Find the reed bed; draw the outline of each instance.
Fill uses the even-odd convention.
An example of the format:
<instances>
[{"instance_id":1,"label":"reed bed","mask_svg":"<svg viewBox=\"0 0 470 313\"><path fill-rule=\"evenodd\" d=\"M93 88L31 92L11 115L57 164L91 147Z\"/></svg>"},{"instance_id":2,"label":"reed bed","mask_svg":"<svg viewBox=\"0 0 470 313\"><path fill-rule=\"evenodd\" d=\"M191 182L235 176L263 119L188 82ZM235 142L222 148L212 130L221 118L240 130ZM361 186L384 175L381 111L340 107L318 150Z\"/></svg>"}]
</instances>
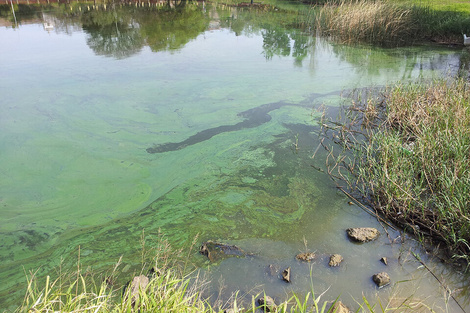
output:
<instances>
[{"instance_id":1,"label":"reed bed","mask_svg":"<svg viewBox=\"0 0 470 313\"><path fill-rule=\"evenodd\" d=\"M420 236L425 235L447 249L454 260L464 260L468 268L470 260L470 81L463 79L435 81L428 83L401 84L387 89L382 96L369 97L366 101L357 101L350 112L354 118L353 126L336 128L336 138L342 138L341 143L351 157L343 156L338 158L342 164L337 166L338 176L348 183L348 187L359 197L385 216ZM361 140L353 128L360 131L364 136Z\"/></svg>"},{"instance_id":2,"label":"reed bed","mask_svg":"<svg viewBox=\"0 0 470 313\"><path fill-rule=\"evenodd\" d=\"M411 10L388 2L374 1L343 1L337 4L330 3L324 6L319 10L317 20L317 28L323 33L331 36L345 43L351 43L361 41L381 44L386 46L390 43L403 43L409 41L409 39L416 30L417 26L413 20L413 15Z\"/></svg>"},{"instance_id":3,"label":"reed bed","mask_svg":"<svg viewBox=\"0 0 470 313\"><path fill-rule=\"evenodd\" d=\"M428 7L404 5L389 1L359 0L343 0L341 1L331 1L324 5L318 7L315 13L315 29L321 33L343 43L353 43L362 42L389 47L394 46L400 46L427 41L453 42L460 43L462 39L462 33L470 32L470 18L458 12L445 12L432 10Z\"/></svg>"}]
</instances>

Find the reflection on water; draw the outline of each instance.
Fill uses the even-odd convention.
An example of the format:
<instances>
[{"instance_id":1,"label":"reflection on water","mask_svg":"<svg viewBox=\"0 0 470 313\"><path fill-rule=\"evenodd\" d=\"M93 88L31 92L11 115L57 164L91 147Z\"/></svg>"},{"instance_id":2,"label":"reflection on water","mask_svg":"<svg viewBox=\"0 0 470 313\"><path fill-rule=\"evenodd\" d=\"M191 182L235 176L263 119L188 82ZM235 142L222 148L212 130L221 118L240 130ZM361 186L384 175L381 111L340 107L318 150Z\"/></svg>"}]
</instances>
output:
<instances>
[{"instance_id":1,"label":"reflection on water","mask_svg":"<svg viewBox=\"0 0 470 313\"><path fill-rule=\"evenodd\" d=\"M350 306L356 307L362 296L400 299L411 294L439 311L446 304L439 284L410 254L411 250L419 252L436 274L444 277L463 305L468 306L466 281L455 272L429 257L409 238L403 245L400 233L390 230L377 241L357 246L346 239L344 229L354 226L373 226L383 230L376 220L352 204L335 189L326 175L310 166L324 168L326 153L321 150L311 159L318 144L318 118L323 110L333 117L344 100L340 96L343 90L385 85L395 81L431 77L468 68L468 56L464 52L442 48L416 47L390 50L336 45L305 35L297 28L299 15L281 7L265 6L254 9L204 3L154 3L149 7L110 5L105 8L77 4L54 7L16 7L19 27L13 27L8 6L2 6L0 81L2 96L0 103L0 187L0 234L0 307L17 304L24 286L24 272L39 268L38 275L51 274L62 258L63 269L75 265L79 245L82 262L98 271L106 269L124 255L122 281L141 266L140 238L144 229L149 245L161 230L176 247L187 248L198 234L201 241L213 239L235 244L254 255L249 258L231 258L212 265L201 255L194 253L191 259L211 277L210 291L226 299L234 289L250 294L263 289L280 300L288 293L310 290L310 283L318 293L330 288L324 299L333 300L339 293ZM394 286L376 290L369 276L385 269L391 274ZM265 271L270 264L274 268L292 267L292 284L287 285ZM296 261L292 256L304 250L316 251L320 257L310 266ZM341 253L345 261L339 268L331 269L324 263L331 253ZM379 261L384 255L391 261L387 268ZM54 29L45 29L44 22L52 24Z\"/></svg>"}]
</instances>

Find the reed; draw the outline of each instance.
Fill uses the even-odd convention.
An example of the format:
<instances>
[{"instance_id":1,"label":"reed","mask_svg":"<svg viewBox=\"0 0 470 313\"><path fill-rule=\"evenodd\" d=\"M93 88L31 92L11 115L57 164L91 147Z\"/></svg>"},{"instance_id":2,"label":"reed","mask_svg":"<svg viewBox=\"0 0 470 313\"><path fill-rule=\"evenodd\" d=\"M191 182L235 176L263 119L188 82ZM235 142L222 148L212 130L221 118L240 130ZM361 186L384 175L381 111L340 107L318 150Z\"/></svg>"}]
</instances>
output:
<instances>
[{"instance_id":1,"label":"reed","mask_svg":"<svg viewBox=\"0 0 470 313\"><path fill-rule=\"evenodd\" d=\"M342 165L336 166L339 170L337 176L343 178L356 195L392 220L420 236L426 235L439 243L449 251L454 260L465 260L468 267L470 257L470 81L461 79L439 80L427 83L400 84L387 89L382 96L369 97L366 101L357 101L352 110L356 129L362 129L364 137L360 139L358 135L345 127L339 128L342 133L335 138L344 138L342 144L346 152L355 151L350 158L344 155L340 158ZM369 108L375 104L375 111Z\"/></svg>"},{"instance_id":2,"label":"reed","mask_svg":"<svg viewBox=\"0 0 470 313\"><path fill-rule=\"evenodd\" d=\"M449 12L432 10L428 7L398 4L390 1L358 0L343 0L339 1L330 1L326 5L316 8L315 29L322 34L344 43L353 43L362 42L389 47L405 45L432 40L439 41L460 42L462 33L470 29L470 17L458 12Z\"/></svg>"},{"instance_id":3,"label":"reed","mask_svg":"<svg viewBox=\"0 0 470 313\"><path fill-rule=\"evenodd\" d=\"M470 250L470 83L462 78L451 82L442 80L426 85L417 84L396 86L387 92L387 117L385 121L387 131L375 133L368 148L364 167L369 169L370 173L363 173L369 182L369 188L375 191L375 200L380 207L384 207L389 215L410 221L413 227L440 239L455 253L455 257L468 259Z\"/></svg>"}]
</instances>

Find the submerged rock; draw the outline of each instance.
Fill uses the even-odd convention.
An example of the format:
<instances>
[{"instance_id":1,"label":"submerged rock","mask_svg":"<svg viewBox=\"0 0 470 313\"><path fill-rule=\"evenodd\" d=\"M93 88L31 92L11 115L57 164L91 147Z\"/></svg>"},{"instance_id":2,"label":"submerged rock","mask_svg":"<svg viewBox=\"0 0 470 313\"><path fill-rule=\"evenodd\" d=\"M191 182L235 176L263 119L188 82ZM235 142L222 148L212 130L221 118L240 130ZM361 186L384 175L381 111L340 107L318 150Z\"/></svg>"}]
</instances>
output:
<instances>
[{"instance_id":1,"label":"submerged rock","mask_svg":"<svg viewBox=\"0 0 470 313\"><path fill-rule=\"evenodd\" d=\"M343 257L341 255L337 254L334 254L330 256L329 264L327 264L331 267L335 267L339 266L342 261L343 261Z\"/></svg>"},{"instance_id":2,"label":"submerged rock","mask_svg":"<svg viewBox=\"0 0 470 313\"><path fill-rule=\"evenodd\" d=\"M366 227L362 228L348 228L346 231L349 238L354 241L359 242L367 242L376 239L380 234L380 232L375 228L369 228Z\"/></svg>"},{"instance_id":3,"label":"submerged rock","mask_svg":"<svg viewBox=\"0 0 470 313\"><path fill-rule=\"evenodd\" d=\"M230 245L216 242L212 241L207 241L202 244L200 249L200 253L208 257L211 262L215 262L224 259L228 257L245 257L246 253L238 247L234 245Z\"/></svg>"},{"instance_id":4,"label":"submerged rock","mask_svg":"<svg viewBox=\"0 0 470 313\"><path fill-rule=\"evenodd\" d=\"M264 297L258 299L258 304L265 309L266 312L272 312L276 311L277 307L274 300L270 297L265 295Z\"/></svg>"},{"instance_id":5,"label":"submerged rock","mask_svg":"<svg viewBox=\"0 0 470 313\"><path fill-rule=\"evenodd\" d=\"M281 273L282 279L283 280L288 283L292 282L291 281L291 268L289 267L287 268Z\"/></svg>"},{"instance_id":6,"label":"submerged rock","mask_svg":"<svg viewBox=\"0 0 470 313\"><path fill-rule=\"evenodd\" d=\"M311 252L307 252L305 253L300 253L296 255L296 259L300 260L301 261L309 262L313 260L315 257L315 253Z\"/></svg>"},{"instance_id":7,"label":"submerged rock","mask_svg":"<svg viewBox=\"0 0 470 313\"><path fill-rule=\"evenodd\" d=\"M373 281L374 281L379 288L389 284L390 283L390 279L389 275L385 272L381 272L372 276Z\"/></svg>"},{"instance_id":8,"label":"submerged rock","mask_svg":"<svg viewBox=\"0 0 470 313\"><path fill-rule=\"evenodd\" d=\"M276 266L272 264L271 264L267 266L265 271L268 276L272 277L277 276L277 274L279 270L280 269Z\"/></svg>"},{"instance_id":9,"label":"submerged rock","mask_svg":"<svg viewBox=\"0 0 470 313\"><path fill-rule=\"evenodd\" d=\"M350 312L349 308L340 301L338 301L334 303L328 312L341 313L350 313Z\"/></svg>"}]
</instances>

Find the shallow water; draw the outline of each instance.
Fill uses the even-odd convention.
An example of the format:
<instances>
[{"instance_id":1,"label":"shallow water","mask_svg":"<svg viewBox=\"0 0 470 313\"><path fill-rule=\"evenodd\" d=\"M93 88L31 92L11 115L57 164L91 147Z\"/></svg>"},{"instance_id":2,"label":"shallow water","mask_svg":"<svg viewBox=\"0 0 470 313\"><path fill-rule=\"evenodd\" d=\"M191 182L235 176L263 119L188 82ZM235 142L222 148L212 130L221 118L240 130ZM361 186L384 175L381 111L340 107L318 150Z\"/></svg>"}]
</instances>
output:
<instances>
[{"instance_id":1,"label":"shallow water","mask_svg":"<svg viewBox=\"0 0 470 313\"><path fill-rule=\"evenodd\" d=\"M329 289L322 299L332 300L339 296L354 309L363 297L388 299L391 293L398 299L412 295L438 311L448 305L450 313L457 309L451 298L447 303L438 282L410 255L409 250L416 251L455 293L461 304L468 308L467 281L457 273L429 257L410 239L401 245L397 232L389 230L390 240L375 219L353 204L336 189L327 175L310 166L324 167L326 155L322 149L311 159L320 139L318 119L324 109L332 117L344 100L340 94L345 90L381 86L398 81L430 78L458 70L466 53L452 48L420 47L387 50L367 47L349 47L329 43L288 27L292 21L283 9L246 10L200 3L183 8L87 10L86 6L73 18L51 11L22 18L17 28L4 19L0 31L0 91L0 187L0 234L0 306L13 308L23 294L24 272L37 269L39 275L50 274L61 261L64 268L75 264L80 246L80 262L98 270L108 268L123 256L125 272L130 274L140 266L142 233L150 246L161 230L175 247L187 248L198 234L198 243L212 239L234 244L255 255L247 258L231 258L212 265L196 251L191 257L207 274L212 281L209 292L216 292L223 286L222 301L235 289L250 295L262 290L282 301L291 291L306 292L312 285L317 294ZM362 245L353 244L345 237L345 228L371 225L383 231L380 240ZM269 263L277 268L292 267L293 283L287 284L265 273ZM393 285L378 291L371 282L371 275L382 270L390 272ZM307 249L321 255L312 266L295 261L294 255ZM345 260L339 268L328 268L326 258L330 253L341 253ZM43 21L51 21L55 27L51 32L43 28ZM379 260L383 255L391 261L387 269Z\"/></svg>"}]
</instances>

